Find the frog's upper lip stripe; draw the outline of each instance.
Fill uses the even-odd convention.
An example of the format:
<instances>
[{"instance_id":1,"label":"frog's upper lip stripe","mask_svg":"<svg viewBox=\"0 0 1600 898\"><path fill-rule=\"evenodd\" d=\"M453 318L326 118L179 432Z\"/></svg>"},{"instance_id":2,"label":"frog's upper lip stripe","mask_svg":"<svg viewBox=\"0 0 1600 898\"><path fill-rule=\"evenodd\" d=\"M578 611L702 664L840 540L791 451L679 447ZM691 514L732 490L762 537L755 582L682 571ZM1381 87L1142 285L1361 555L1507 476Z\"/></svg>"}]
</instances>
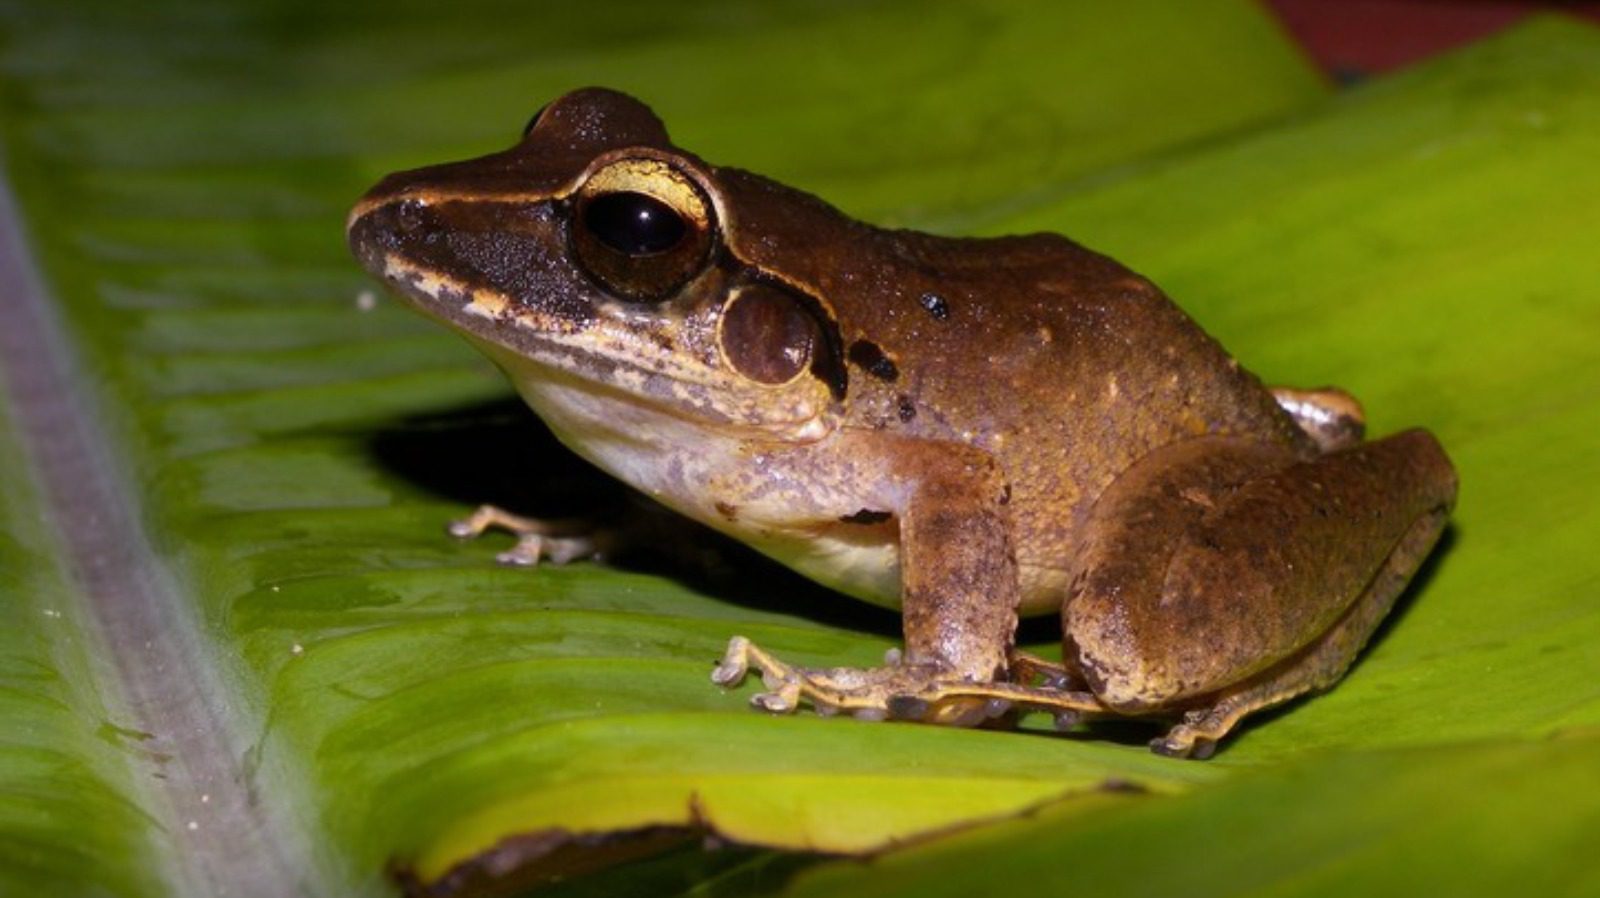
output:
<instances>
[{"instance_id":1,"label":"frog's upper lip stripe","mask_svg":"<svg viewBox=\"0 0 1600 898\"><path fill-rule=\"evenodd\" d=\"M512 191L488 193L481 191L474 191L416 187L392 193L363 196L346 216L346 234L353 232L361 219L383 208L409 201L425 207L436 206L454 202L479 203L527 204L560 200L570 194L570 189L551 191Z\"/></svg>"},{"instance_id":2,"label":"frog's upper lip stripe","mask_svg":"<svg viewBox=\"0 0 1600 898\"><path fill-rule=\"evenodd\" d=\"M408 263L403 256L393 252L384 254L383 275L412 306L430 316L450 319L469 335L486 342L511 349L534 363L579 375L597 387L635 401L641 393L659 393L641 388L630 390L606 382L624 371L636 376L641 385L653 382L677 384L685 388L671 397L662 396L661 408L703 426L756 426L769 431L809 432L815 429L815 416L798 409L792 418L772 419L770 407L746 420L708 402L695 402L687 394L716 392L723 387L714 380L695 376L691 369L669 370L642 365L629 353L608 352L598 343L581 350L560 339L586 329L567 319L539 315L518 307L504 294L485 288L470 288L455 279ZM690 405L703 417L695 418L678 407ZM604 365L606 372L594 370Z\"/></svg>"}]
</instances>

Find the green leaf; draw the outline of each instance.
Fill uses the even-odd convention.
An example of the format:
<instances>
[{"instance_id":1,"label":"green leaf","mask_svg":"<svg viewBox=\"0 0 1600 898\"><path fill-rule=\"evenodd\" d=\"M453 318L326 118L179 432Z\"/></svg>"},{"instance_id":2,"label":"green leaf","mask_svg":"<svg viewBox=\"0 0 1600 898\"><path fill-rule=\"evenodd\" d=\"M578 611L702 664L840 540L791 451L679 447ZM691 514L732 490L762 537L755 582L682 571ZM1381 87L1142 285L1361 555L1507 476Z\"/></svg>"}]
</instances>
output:
<instances>
[{"instance_id":1,"label":"green leaf","mask_svg":"<svg viewBox=\"0 0 1600 898\"><path fill-rule=\"evenodd\" d=\"M1173 888L1299 891L1437 881L1502 890L1512 868L1537 864L1552 890L1587 888L1573 844L1595 820L1586 758L1599 709L1595 564L1595 330L1600 38L1578 25L1544 22L1444 62L1333 99L1253 4L800 3L590 4L256 3L226 4L0 3L0 135L35 253L63 319L62 343L35 351L67 371L53 402L21 397L8 347L6 423L25 436L0 439L4 631L0 648L0 893L209 894L244 870L254 894L383 894L391 863L426 882L526 859L576 873L647 850L661 825L774 847L850 853L1028 811L1033 814L866 866L838 865L796 888L898 892L1031 887L1075 874L1107 893ZM1340 383L1364 398L1378 432L1421 423L1438 431L1463 471L1463 499L1451 542L1346 684L1251 726L1207 765L1151 757L1138 727L1064 736L761 717L706 678L728 635L741 631L800 663L873 663L895 640L896 620L743 560L734 579L663 576L646 568L495 569L490 544L450 544L441 525L477 501L566 513L611 493L527 424L498 375L448 335L386 302L371 310L339 229L351 199L387 170L500 148L544 100L585 82L622 87L651 101L685 147L802 186L872 220L955 232L1060 229L1151 274L1253 368L1275 382ZM148 587L157 656L179 665L161 679L80 581L91 564L51 490L30 487L59 416L132 506L112 535L142 555L114 560ZM771 891L805 862L746 851L717 856L682 847L664 857L568 884L576 892ZM150 750L182 734L143 731L139 685L176 680L222 731L199 758L229 775L201 787L190 762ZM1470 859L1494 875L1449 878ZM1548 813L1566 785L1583 799ZM1279 845L1321 848L1285 862Z\"/></svg>"},{"instance_id":2,"label":"green leaf","mask_svg":"<svg viewBox=\"0 0 1600 898\"><path fill-rule=\"evenodd\" d=\"M125 759L143 751L150 735L135 728L124 710L111 711L96 682L111 672L96 669L93 642L85 639L79 600L53 559L60 551L47 524L42 500L26 476L28 469L14 420L0 414L0 617L6 622L0 628L0 894L160 895L160 861L151 853L156 825Z\"/></svg>"},{"instance_id":3,"label":"green leaf","mask_svg":"<svg viewBox=\"0 0 1600 898\"><path fill-rule=\"evenodd\" d=\"M1459 467L1463 490L1449 540L1356 668L1334 691L1249 726L1217 760L1241 772L1226 785L1095 816L1040 817L922 849L866 868L842 864L807 882L796 894L957 895L981 889L995 866L1046 892L1322 895L1593 894L1600 886L1584 848L1600 830L1600 566L1589 548L1600 534L1596 483L1600 384L1591 361L1600 315L1600 172L1600 31L1549 18L1412 72L1366 86L1299 121L1139 172L1116 184L1064 194L992 229L1059 227L1135 260L1269 380L1307 384L1337 380L1365 399L1378 433L1418 423L1436 431Z\"/></svg>"},{"instance_id":4,"label":"green leaf","mask_svg":"<svg viewBox=\"0 0 1600 898\"><path fill-rule=\"evenodd\" d=\"M841 862L807 877L789 894L835 898L863 895L963 896L990 892L1000 869L1005 878L1048 894L1082 891L1087 894L1224 896L1246 894L1301 895L1593 895L1600 879L1588 857L1600 819L1600 733L1546 742L1509 741L1496 744L1452 744L1397 750L1317 754L1177 798L1130 801L1095 815L1074 814L1069 806L896 853L869 864Z\"/></svg>"},{"instance_id":5,"label":"green leaf","mask_svg":"<svg viewBox=\"0 0 1600 898\"><path fill-rule=\"evenodd\" d=\"M1338 382L1365 400L1376 434L1416 425L1430 427L1447 446L1460 472L1462 491L1447 549L1357 672L1329 696L1238 741L1236 757L1277 758L1309 748L1413 744L1548 734L1567 727L1600 723L1600 606L1593 601L1600 574L1583 548L1600 532L1600 506L1591 487L1600 383L1589 360L1600 313L1600 255L1590 251L1600 234L1600 175L1591 164L1600 145L1600 32L1550 18L1426 67L1349 94L1316 116L1064 200L1000 227L1063 227L1140 263L1268 381L1307 384ZM1136 211L1163 198L1163 236L1138 229Z\"/></svg>"}]
</instances>

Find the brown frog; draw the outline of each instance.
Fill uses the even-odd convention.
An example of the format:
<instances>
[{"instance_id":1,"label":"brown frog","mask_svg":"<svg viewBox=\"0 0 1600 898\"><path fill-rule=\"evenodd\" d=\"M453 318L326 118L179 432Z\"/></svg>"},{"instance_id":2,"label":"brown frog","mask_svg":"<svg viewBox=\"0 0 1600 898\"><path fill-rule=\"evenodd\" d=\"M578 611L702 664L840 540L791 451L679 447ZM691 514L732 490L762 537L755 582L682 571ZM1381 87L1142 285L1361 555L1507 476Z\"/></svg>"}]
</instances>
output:
<instances>
[{"instance_id":1,"label":"brown frog","mask_svg":"<svg viewBox=\"0 0 1600 898\"><path fill-rule=\"evenodd\" d=\"M905 648L874 669L794 667L736 636L712 679L731 687L757 666L768 688L753 704L780 713L807 702L820 710L971 726L1007 709L1048 710L1064 725L1087 716L1152 717L1176 721L1152 746L1163 754L1204 756L1245 715L1337 681L1445 528L1457 477L1436 439L1419 429L1364 443L1360 405L1340 390L1268 390L1148 281L1116 262L1054 234L961 240L874 227L851 219L814 197L745 171L714 166L672 145L660 120L642 103L612 90L583 89L551 102L504 153L387 176L351 212L347 233L356 257L414 308L460 333L499 365L557 436L580 455L675 510L731 535L835 590L902 610ZM1064 660L1052 663L1013 650L1017 618L1060 609ZM486 508L463 526L466 533L501 524L525 534L521 558L576 552L535 523Z\"/></svg>"}]
</instances>

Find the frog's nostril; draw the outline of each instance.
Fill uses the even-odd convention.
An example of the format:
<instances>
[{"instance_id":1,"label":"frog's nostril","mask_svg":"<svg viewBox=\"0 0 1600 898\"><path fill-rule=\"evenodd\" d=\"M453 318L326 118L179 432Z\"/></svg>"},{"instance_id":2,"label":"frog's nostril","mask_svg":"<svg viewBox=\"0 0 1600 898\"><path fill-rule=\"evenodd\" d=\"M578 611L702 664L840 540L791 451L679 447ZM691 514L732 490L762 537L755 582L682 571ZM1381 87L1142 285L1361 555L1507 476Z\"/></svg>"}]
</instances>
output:
<instances>
[{"instance_id":1,"label":"frog's nostril","mask_svg":"<svg viewBox=\"0 0 1600 898\"><path fill-rule=\"evenodd\" d=\"M347 224L346 235L349 248L359 261L370 270L371 266L370 260L375 250L375 242L374 226L371 213L364 213L357 210L351 217Z\"/></svg>"},{"instance_id":2,"label":"frog's nostril","mask_svg":"<svg viewBox=\"0 0 1600 898\"><path fill-rule=\"evenodd\" d=\"M426 217L425 213L426 205L421 201L414 199L408 199L399 203L394 212L395 225L401 233L413 233L424 225Z\"/></svg>"}]
</instances>

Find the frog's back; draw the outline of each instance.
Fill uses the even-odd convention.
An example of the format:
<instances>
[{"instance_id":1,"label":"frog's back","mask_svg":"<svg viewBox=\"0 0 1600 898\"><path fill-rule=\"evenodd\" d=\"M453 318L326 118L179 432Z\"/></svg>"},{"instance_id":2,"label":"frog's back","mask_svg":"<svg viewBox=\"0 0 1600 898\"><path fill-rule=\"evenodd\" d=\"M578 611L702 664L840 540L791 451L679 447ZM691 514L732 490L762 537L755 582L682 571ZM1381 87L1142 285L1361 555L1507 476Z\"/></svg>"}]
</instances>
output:
<instances>
[{"instance_id":1,"label":"frog's back","mask_svg":"<svg viewBox=\"0 0 1600 898\"><path fill-rule=\"evenodd\" d=\"M917 349L898 369L905 389L918 398L921 427L928 437L957 438L988 448L1008 470L1022 508L1042 504L1079 515L1122 470L1158 447L1201 435L1240 435L1309 451L1309 442L1258 379L1239 364L1154 285L1113 260L1053 234L969 241L890 233L906 259L901 290L867 310L863 328ZM943 317L926 314L929 293L942 300Z\"/></svg>"},{"instance_id":2,"label":"frog's back","mask_svg":"<svg viewBox=\"0 0 1600 898\"><path fill-rule=\"evenodd\" d=\"M1049 429L1082 452L1086 443L1151 447L1189 436L1230 433L1297 442L1301 434L1265 387L1149 281L1115 261L1053 234L978 240L953 240L901 234L900 241L921 251L903 274L919 297L932 292L944 299L945 318L915 323L906 334L920 348L908 369L922 378L925 398L962 420L963 428ZM897 298L885 296L868 328L891 333L909 316L883 313ZM996 405L986 393L998 388L1020 401ZM981 374L989 389L973 390L971 376Z\"/></svg>"},{"instance_id":3,"label":"frog's back","mask_svg":"<svg viewBox=\"0 0 1600 898\"><path fill-rule=\"evenodd\" d=\"M1041 560L1062 553L1075 527L1102 491L1134 462L1163 445L1206 434L1241 435L1311 452L1309 441L1264 386L1150 282L1113 260L1055 234L967 239L881 229L855 222L819 200L755 175L723 169L723 183L740 208L782 208L784 215L740 220L741 254L818 297L832 321L846 376L847 426L971 444L989 451L1004 468L1013 491L1013 512L1028 539L1020 550Z\"/></svg>"}]
</instances>

